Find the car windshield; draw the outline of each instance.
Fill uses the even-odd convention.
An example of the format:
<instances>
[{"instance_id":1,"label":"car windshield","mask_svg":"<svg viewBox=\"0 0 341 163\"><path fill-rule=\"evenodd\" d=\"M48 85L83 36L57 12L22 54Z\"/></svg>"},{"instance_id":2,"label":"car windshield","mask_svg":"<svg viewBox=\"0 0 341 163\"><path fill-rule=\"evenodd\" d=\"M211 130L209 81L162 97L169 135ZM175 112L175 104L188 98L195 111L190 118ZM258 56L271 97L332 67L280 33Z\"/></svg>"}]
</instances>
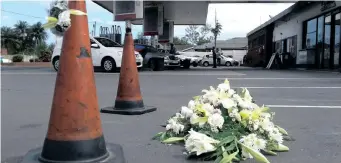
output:
<instances>
[{"instance_id":1,"label":"car windshield","mask_svg":"<svg viewBox=\"0 0 341 163\"><path fill-rule=\"evenodd\" d=\"M107 47L121 47L123 46L111 40L106 38L96 37L94 38L104 46Z\"/></svg>"}]
</instances>

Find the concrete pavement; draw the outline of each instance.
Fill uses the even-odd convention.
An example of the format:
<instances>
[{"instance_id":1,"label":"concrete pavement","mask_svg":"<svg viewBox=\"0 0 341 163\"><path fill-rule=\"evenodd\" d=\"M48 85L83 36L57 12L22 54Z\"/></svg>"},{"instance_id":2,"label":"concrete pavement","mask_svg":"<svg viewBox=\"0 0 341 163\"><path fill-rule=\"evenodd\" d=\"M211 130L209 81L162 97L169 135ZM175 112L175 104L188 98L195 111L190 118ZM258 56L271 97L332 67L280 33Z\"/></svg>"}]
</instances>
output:
<instances>
[{"instance_id":1,"label":"concrete pavement","mask_svg":"<svg viewBox=\"0 0 341 163\"><path fill-rule=\"evenodd\" d=\"M225 78L229 77L232 87L251 87L249 90L256 100L256 103L277 106L271 109L276 112L275 122L286 129L297 141L284 143L292 150L275 157L268 157L272 163L318 163L322 162L335 163L341 163L341 123L340 119L341 107L341 77L340 73L324 72L291 71L285 70L284 71L237 68L232 69L202 70L195 69L189 70L154 72L140 72L140 84L145 104L159 107L156 112L138 116L127 116L107 114L102 114L102 124L106 141L122 145L127 162L152 163L162 163L195 162L186 160L182 153L183 147L172 145L164 145L157 141L152 141L151 138L157 133L165 129L160 126L183 105L187 105L192 96L201 94L201 90L207 88L211 85L215 86ZM56 74L51 68L10 68L2 69L1 73L1 89L2 97L1 104L2 132L1 153L3 161L14 162L29 150L42 145L46 132L50 111ZM120 73L96 73L95 76L100 107L110 106L114 104L118 81Z\"/></svg>"}]
</instances>

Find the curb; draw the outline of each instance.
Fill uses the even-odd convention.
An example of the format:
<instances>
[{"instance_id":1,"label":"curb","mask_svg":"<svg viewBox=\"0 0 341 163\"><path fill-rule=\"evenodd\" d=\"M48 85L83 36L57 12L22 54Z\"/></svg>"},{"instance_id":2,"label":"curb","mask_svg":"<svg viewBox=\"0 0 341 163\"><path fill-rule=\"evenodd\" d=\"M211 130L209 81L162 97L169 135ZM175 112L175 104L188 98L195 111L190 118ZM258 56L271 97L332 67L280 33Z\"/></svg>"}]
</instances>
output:
<instances>
[{"instance_id":1,"label":"curb","mask_svg":"<svg viewBox=\"0 0 341 163\"><path fill-rule=\"evenodd\" d=\"M35 63L25 62L27 63L23 62L25 63L21 62L22 63L18 62L20 63L3 63L2 62L1 67L52 67L51 63L49 62L39 62Z\"/></svg>"}]
</instances>

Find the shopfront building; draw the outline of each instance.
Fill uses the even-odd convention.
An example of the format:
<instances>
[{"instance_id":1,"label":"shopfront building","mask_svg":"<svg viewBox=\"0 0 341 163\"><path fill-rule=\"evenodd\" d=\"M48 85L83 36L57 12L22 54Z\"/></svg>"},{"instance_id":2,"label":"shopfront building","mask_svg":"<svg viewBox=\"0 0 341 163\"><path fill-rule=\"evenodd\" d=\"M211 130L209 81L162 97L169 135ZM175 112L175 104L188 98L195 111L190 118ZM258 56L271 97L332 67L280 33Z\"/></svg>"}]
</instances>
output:
<instances>
[{"instance_id":1,"label":"shopfront building","mask_svg":"<svg viewBox=\"0 0 341 163\"><path fill-rule=\"evenodd\" d=\"M313 2L296 2L295 4L285 11L286 13L281 15L281 17L277 17L276 20L272 20L272 24L274 24L273 35L273 46L272 53L266 55L271 55L275 52L284 53L289 53L289 57L293 59L290 67L299 67L319 69L336 69L340 68L341 60L340 54L341 26L341 1L329 1L319 2L315 1Z\"/></svg>"}]
</instances>

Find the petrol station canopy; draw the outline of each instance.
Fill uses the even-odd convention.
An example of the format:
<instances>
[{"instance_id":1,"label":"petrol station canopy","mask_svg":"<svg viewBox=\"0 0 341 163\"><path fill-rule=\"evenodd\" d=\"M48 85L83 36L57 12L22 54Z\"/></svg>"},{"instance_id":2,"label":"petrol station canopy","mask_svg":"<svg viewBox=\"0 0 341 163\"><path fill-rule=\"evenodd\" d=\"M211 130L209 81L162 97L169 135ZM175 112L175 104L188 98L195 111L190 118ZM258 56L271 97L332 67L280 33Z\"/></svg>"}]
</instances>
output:
<instances>
[{"instance_id":1,"label":"petrol station canopy","mask_svg":"<svg viewBox=\"0 0 341 163\"><path fill-rule=\"evenodd\" d=\"M164 6L164 19L168 21L174 21L174 25L205 25L206 23L207 14L208 10L208 5L211 1L143 1L144 5L148 5L152 3L156 3L161 4ZM95 3L112 13L113 13L114 1L102 0L91 0ZM143 20L134 20L136 21L132 21L132 24L138 25L142 25L143 24Z\"/></svg>"}]
</instances>

